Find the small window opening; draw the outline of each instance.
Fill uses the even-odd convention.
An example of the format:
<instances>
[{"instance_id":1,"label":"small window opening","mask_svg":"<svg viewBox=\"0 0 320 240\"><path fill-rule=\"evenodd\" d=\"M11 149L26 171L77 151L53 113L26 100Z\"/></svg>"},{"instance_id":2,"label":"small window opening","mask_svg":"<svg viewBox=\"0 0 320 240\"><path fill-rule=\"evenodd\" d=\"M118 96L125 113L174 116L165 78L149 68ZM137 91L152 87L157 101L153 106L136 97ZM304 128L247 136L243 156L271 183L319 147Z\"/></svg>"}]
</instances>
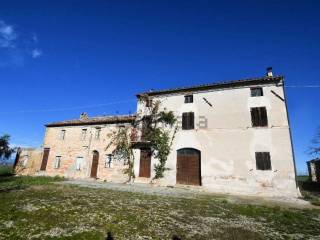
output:
<instances>
[{"instance_id":1,"label":"small window opening","mask_svg":"<svg viewBox=\"0 0 320 240\"><path fill-rule=\"evenodd\" d=\"M193 95L186 95L185 97L184 95L185 101L183 102L188 103L193 103Z\"/></svg>"},{"instance_id":2,"label":"small window opening","mask_svg":"<svg viewBox=\"0 0 320 240\"><path fill-rule=\"evenodd\" d=\"M55 157L54 168L56 169L60 168L61 162L61 156L57 156Z\"/></svg>"},{"instance_id":3,"label":"small window opening","mask_svg":"<svg viewBox=\"0 0 320 240\"><path fill-rule=\"evenodd\" d=\"M251 90L251 97L256 97L263 96L263 89L260 87L257 87L249 89Z\"/></svg>"},{"instance_id":4,"label":"small window opening","mask_svg":"<svg viewBox=\"0 0 320 240\"><path fill-rule=\"evenodd\" d=\"M105 168L112 168L113 156L112 154L107 154L106 157L105 164Z\"/></svg>"},{"instance_id":5,"label":"small window opening","mask_svg":"<svg viewBox=\"0 0 320 240\"><path fill-rule=\"evenodd\" d=\"M60 140L64 140L65 139L66 131L67 130L61 130L60 133L60 137L59 135Z\"/></svg>"},{"instance_id":6,"label":"small window opening","mask_svg":"<svg viewBox=\"0 0 320 240\"><path fill-rule=\"evenodd\" d=\"M81 140L85 140L86 138L87 133L87 129L82 129L81 136Z\"/></svg>"}]
</instances>

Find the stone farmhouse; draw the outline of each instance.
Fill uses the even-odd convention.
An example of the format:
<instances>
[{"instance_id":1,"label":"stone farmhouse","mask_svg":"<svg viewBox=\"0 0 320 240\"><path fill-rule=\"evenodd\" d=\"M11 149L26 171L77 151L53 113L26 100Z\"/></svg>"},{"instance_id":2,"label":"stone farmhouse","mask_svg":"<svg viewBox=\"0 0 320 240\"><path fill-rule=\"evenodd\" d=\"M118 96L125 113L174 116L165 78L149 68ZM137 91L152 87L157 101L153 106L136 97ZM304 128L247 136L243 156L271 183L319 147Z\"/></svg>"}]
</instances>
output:
<instances>
[{"instance_id":1,"label":"stone farmhouse","mask_svg":"<svg viewBox=\"0 0 320 240\"><path fill-rule=\"evenodd\" d=\"M172 89L146 92L137 95L137 115L89 117L85 114L81 115L80 119L57 122L47 124L44 140L40 167L36 174L52 175L59 175L71 178L91 178L117 182L124 182L129 178L122 172L128 165L121 159L114 159L112 154L113 148L105 148L110 142L110 132L124 126L131 126L136 119L149 115L149 106L154 101L160 101L162 110L173 111L179 120L180 127L176 132L166 164L167 170L161 179L153 181L155 174L153 167L157 160L152 155L151 151L139 135L134 141L134 164L135 182L146 183L155 183L163 186L192 185L208 191L265 196L279 196L296 197L300 195L296 182L295 164L286 101L283 76L274 76L270 67L266 76L255 78ZM20 154L17 158L17 164L27 158Z\"/></svg>"}]
</instances>

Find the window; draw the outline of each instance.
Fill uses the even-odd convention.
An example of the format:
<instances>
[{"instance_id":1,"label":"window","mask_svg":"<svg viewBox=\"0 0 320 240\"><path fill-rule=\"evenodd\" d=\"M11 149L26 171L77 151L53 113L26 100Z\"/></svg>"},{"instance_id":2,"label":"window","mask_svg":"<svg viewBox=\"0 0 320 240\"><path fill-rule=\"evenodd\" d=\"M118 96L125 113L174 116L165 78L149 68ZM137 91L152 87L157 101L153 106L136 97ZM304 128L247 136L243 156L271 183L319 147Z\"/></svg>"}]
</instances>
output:
<instances>
[{"instance_id":1,"label":"window","mask_svg":"<svg viewBox=\"0 0 320 240\"><path fill-rule=\"evenodd\" d=\"M257 152L255 153L256 163L256 169L259 170L271 170L271 166L270 153L268 152Z\"/></svg>"},{"instance_id":2,"label":"window","mask_svg":"<svg viewBox=\"0 0 320 240\"><path fill-rule=\"evenodd\" d=\"M182 116L182 129L185 130L194 129L194 113L192 112L186 112L188 113L183 113Z\"/></svg>"},{"instance_id":3,"label":"window","mask_svg":"<svg viewBox=\"0 0 320 240\"><path fill-rule=\"evenodd\" d=\"M184 95L185 101L183 102L188 103L193 103L193 95L186 95L185 97Z\"/></svg>"},{"instance_id":4,"label":"window","mask_svg":"<svg viewBox=\"0 0 320 240\"><path fill-rule=\"evenodd\" d=\"M106 155L105 164L105 168L111 168L112 166L113 155L112 154L108 154Z\"/></svg>"},{"instance_id":5,"label":"window","mask_svg":"<svg viewBox=\"0 0 320 240\"><path fill-rule=\"evenodd\" d=\"M80 171L82 169L83 157L77 157L76 160L76 170Z\"/></svg>"},{"instance_id":6,"label":"window","mask_svg":"<svg viewBox=\"0 0 320 240\"><path fill-rule=\"evenodd\" d=\"M152 107L152 99L148 98L144 101L146 101L146 107Z\"/></svg>"},{"instance_id":7,"label":"window","mask_svg":"<svg viewBox=\"0 0 320 240\"><path fill-rule=\"evenodd\" d=\"M25 167L27 164L29 157L28 155L24 155L23 158L22 163L21 161L21 166Z\"/></svg>"},{"instance_id":8,"label":"window","mask_svg":"<svg viewBox=\"0 0 320 240\"><path fill-rule=\"evenodd\" d=\"M64 140L65 139L66 131L67 130L61 130L60 133L60 137L59 135L60 140Z\"/></svg>"},{"instance_id":9,"label":"window","mask_svg":"<svg viewBox=\"0 0 320 240\"><path fill-rule=\"evenodd\" d=\"M263 89L260 87L257 87L249 89L251 90L251 97L254 97L263 96Z\"/></svg>"},{"instance_id":10,"label":"window","mask_svg":"<svg viewBox=\"0 0 320 240\"><path fill-rule=\"evenodd\" d=\"M56 169L60 168L61 160L61 156L57 156L55 157L54 168Z\"/></svg>"},{"instance_id":11,"label":"window","mask_svg":"<svg viewBox=\"0 0 320 240\"><path fill-rule=\"evenodd\" d=\"M82 129L81 136L81 140L85 140L86 138L87 133L87 129Z\"/></svg>"},{"instance_id":12,"label":"window","mask_svg":"<svg viewBox=\"0 0 320 240\"><path fill-rule=\"evenodd\" d=\"M259 127L268 126L267 112L265 107L257 107L255 108L251 108L251 114L252 126L255 127Z\"/></svg>"},{"instance_id":13,"label":"window","mask_svg":"<svg viewBox=\"0 0 320 240\"><path fill-rule=\"evenodd\" d=\"M101 128L97 127L95 131L95 139L100 139Z\"/></svg>"}]
</instances>

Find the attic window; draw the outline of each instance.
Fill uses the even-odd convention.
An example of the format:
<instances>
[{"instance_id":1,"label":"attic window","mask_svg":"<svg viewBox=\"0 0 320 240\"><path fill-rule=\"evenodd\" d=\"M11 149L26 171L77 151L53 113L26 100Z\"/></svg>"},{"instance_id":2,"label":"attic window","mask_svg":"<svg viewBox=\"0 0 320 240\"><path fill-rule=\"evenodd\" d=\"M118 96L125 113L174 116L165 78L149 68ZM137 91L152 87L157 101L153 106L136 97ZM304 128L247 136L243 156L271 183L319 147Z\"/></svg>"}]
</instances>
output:
<instances>
[{"instance_id":1,"label":"attic window","mask_svg":"<svg viewBox=\"0 0 320 240\"><path fill-rule=\"evenodd\" d=\"M100 127L96 127L95 134L95 139L100 139L101 132L101 128Z\"/></svg>"},{"instance_id":2,"label":"attic window","mask_svg":"<svg viewBox=\"0 0 320 240\"><path fill-rule=\"evenodd\" d=\"M257 87L249 89L251 90L251 97L256 97L263 96L263 91L262 87Z\"/></svg>"},{"instance_id":3,"label":"attic window","mask_svg":"<svg viewBox=\"0 0 320 240\"><path fill-rule=\"evenodd\" d=\"M82 129L81 136L81 140L85 140L86 138L87 133L87 129Z\"/></svg>"},{"instance_id":4,"label":"attic window","mask_svg":"<svg viewBox=\"0 0 320 240\"><path fill-rule=\"evenodd\" d=\"M185 97L184 95L185 101L183 102L188 103L193 103L193 95L186 95Z\"/></svg>"},{"instance_id":5,"label":"attic window","mask_svg":"<svg viewBox=\"0 0 320 240\"><path fill-rule=\"evenodd\" d=\"M65 138L66 130L62 130L61 129L60 134L59 136L60 140L64 140Z\"/></svg>"}]
</instances>

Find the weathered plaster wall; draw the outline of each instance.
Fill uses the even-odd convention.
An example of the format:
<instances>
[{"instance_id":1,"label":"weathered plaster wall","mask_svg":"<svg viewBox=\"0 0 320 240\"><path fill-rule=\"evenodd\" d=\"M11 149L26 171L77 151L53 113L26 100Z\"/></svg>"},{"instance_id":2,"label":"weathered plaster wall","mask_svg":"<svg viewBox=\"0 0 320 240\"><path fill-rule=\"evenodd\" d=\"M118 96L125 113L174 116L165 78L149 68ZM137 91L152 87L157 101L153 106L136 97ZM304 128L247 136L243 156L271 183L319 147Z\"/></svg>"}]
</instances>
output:
<instances>
[{"instance_id":1,"label":"weathered plaster wall","mask_svg":"<svg viewBox=\"0 0 320 240\"><path fill-rule=\"evenodd\" d=\"M64 176L70 178L90 178L93 155L93 151L98 151L99 155L99 160L97 174L97 178L109 181L118 182L124 182L128 179L127 175L122 172L127 167L122 160L113 159L112 163L110 168L105 166L107 154L111 154L114 149L114 146L107 147L110 143L111 139L111 135L119 126L115 124L106 124L104 125L72 126L64 127L47 127L44 142L44 148L50 148L49 158L45 174L53 176L56 175ZM76 170L76 157L83 157L83 162L81 170ZM54 168L55 156L61 156L61 165L58 169ZM65 140L60 140L60 134L61 130L66 130ZM100 137L99 139L94 138L98 127L101 128ZM83 141L81 137L82 129L87 129L86 137Z\"/></svg>"},{"instance_id":2,"label":"weathered plaster wall","mask_svg":"<svg viewBox=\"0 0 320 240\"><path fill-rule=\"evenodd\" d=\"M19 151L18 158L16 163L15 170L16 174L21 175L33 175L37 172L39 171L41 163L42 157L43 152L42 149L28 148L20 148Z\"/></svg>"},{"instance_id":3,"label":"weathered plaster wall","mask_svg":"<svg viewBox=\"0 0 320 240\"><path fill-rule=\"evenodd\" d=\"M284 98L283 86L269 85L263 87L264 96L258 97L251 97L249 87L200 92L193 92L193 103L184 103L184 96L189 93L156 97L153 101L160 100L162 108L174 112L176 116L182 116L182 112L195 112L195 130L178 130L173 143L172 150L167 161L167 167L171 169L165 172L165 177L160 181L160 185L176 185L176 168L177 150L183 148L194 148L201 151L201 166L202 186L210 191L274 196L298 196L299 192L296 188L294 165L285 102L273 94L271 90ZM250 107L266 107L268 116L268 127L252 128L251 123ZM272 171L267 171L256 170L255 152L264 151L270 152L271 157ZM137 149L135 159L135 175L139 177L139 154ZM143 101L138 101L138 114L144 114L146 110ZM150 179L136 178L137 182L143 182L150 181ZM213 106L208 105L203 98L207 99ZM207 127L203 129L204 124L205 118L207 122ZM152 168L151 179L155 175ZM152 159L152 167L156 160Z\"/></svg>"}]
</instances>

